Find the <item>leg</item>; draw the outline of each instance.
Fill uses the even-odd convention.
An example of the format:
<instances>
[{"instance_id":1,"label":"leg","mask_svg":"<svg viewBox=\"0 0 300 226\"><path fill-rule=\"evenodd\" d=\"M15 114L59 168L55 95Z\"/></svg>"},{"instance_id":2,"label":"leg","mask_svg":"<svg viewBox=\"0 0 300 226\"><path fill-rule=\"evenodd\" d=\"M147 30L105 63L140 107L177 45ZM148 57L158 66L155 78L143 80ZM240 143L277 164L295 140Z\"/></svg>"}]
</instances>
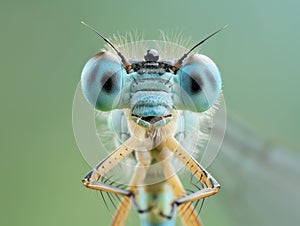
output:
<instances>
[{"instance_id":1,"label":"leg","mask_svg":"<svg viewBox=\"0 0 300 226\"><path fill-rule=\"evenodd\" d=\"M182 197L186 197L186 193L184 188L179 178L175 172L174 168L170 160L169 162L164 156L169 154L170 152L167 148L163 148L160 153L157 157L157 159L161 164L168 183L169 183L173 191L175 199L177 200ZM202 225L199 220L193 206L191 202L187 202L183 205L178 206L179 211L178 212L181 218L182 224L182 225L189 226L200 226ZM172 209L170 216L163 216L169 218L173 218L176 212L176 206L178 205L173 204ZM170 156L166 157L170 159Z\"/></svg>"},{"instance_id":2,"label":"leg","mask_svg":"<svg viewBox=\"0 0 300 226\"><path fill-rule=\"evenodd\" d=\"M202 189L196 192L186 196L179 198L173 202L177 205L179 205L185 203L190 202L211 196L217 193L220 188L220 186L216 180L193 158L177 141L175 138L170 137L165 140L165 141L162 145L175 154L175 155L186 167L192 174L198 180L202 183L205 188Z\"/></svg>"},{"instance_id":3,"label":"leg","mask_svg":"<svg viewBox=\"0 0 300 226\"><path fill-rule=\"evenodd\" d=\"M198 218L197 214L192 203L190 202L185 202L184 205L179 205L178 208L178 213L181 219L182 223L182 225L189 226L200 226L202 225ZM186 194L183 186L180 180L176 174L168 180L168 182L171 186L174 190L174 188L182 194ZM174 198L178 198L180 197L176 197ZM182 196L185 197L187 196Z\"/></svg>"},{"instance_id":4,"label":"leg","mask_svg":"<svg viewBox=\"0 0 300 226\"><path fill-rule=\"evenodd\" d=\"M119 162L131 153L133 152L133 149L132 149L128 147L133 147L134 141L134 140L130 138L126 141L112 153L105 159L101 162L90 172L87 175L82 181L84 186L91 189L103 191L121 195L131 196L131 192L128 190L118 188L114 186L108 185L99 181L99 179L103 176L110 170Z\"/></svg>"},{"instance_id":5,"label":"leg","mask_svg":"<svg viewBox=\"0 0 300 226\"><path fill-rule=\"evenodd\" d=\"M143 181L146 175L148 166L151 164L151 157L150 152L146 151L136 151L135 154L137 161L137 166L135 169L134 173L130 182L127 188L130 192L131 190L132 194L136 194L137 186L142 184ZM151 206L144 210L141 209L136 202L134 196L128 197L130 196L123 196L121 200L115 215L111 226L123 226L124 224L130 209L130 198L132 201L132 203L135 210L140 213L143 213L151 210Z\"/></svg>"},{"instance_id":6,"label":"leg","mask_svg":"<svg viewBox=\"0 0 300 226\"><path fill-rule=\"evenodd\" d=\"M120 202L117 210L113 219L111 226L123 226L128 215L130 208L131 208L130 203L130 197L128 196L123 196Z\"/></svg>"}]
</instances>

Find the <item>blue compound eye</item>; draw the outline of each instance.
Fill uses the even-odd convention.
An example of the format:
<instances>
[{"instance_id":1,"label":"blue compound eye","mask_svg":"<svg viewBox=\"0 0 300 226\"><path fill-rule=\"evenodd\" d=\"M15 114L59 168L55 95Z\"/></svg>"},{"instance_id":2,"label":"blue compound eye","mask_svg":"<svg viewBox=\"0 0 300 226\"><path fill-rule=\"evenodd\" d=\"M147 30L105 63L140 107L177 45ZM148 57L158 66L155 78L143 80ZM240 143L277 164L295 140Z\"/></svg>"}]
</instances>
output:
<instances>
[{"instance_id":1,"label":"blue compound eye","mask_svg":"<svg viewBox=\"0 0 300 226\"><path fill-rule=\"evenodd\" d=\"M83 69L81 78L81 82L83 93L85 97L91 105L95 106L96 109L104 111L108 111L113 109L117 104L118 100L120 97L122 87L123 79L125 72L119 59L116 55L110 52L100 52L90 59L86 64Z\"/></svg>"},{"instance_id":2,"label":"blue compound eye","mask_svg":"<svg viewBox=\"0 0 300 226\"><path fill-rule=\"evenodd\" d=\"M213 61L209 58L203 55L199 54L195 54L187 58L177 73L179 77L180 86L183 91L182 98L183 104L187 109L199 112L205 111L211 107L216 101L220 94L222 84L219 70ZM193 107L190 106L192 103Z\"/></svg>"}]
</instances>

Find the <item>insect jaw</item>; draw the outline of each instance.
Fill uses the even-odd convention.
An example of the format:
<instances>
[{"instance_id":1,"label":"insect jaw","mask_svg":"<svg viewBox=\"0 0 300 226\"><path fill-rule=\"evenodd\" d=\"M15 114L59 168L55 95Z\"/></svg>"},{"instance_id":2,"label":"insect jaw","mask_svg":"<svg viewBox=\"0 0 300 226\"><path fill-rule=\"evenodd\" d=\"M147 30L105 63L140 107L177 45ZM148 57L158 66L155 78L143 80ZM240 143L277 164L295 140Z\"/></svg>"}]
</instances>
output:
<instances>
[{"instance_id":1,"label":"insect jaw","mask_svg":"<svg viewBox=\"0 0 300 226\"><path fill-rule=\"evenodd\" d=\"M152 126L156 127L160 127L165 125L172 120L173 116L172 114L169 114L161 116L153 116L155 115L149 116L143 116L131 113L131 119L137 123L138 124L144 127L148 128Z\"/></svg>"}]
</instances>

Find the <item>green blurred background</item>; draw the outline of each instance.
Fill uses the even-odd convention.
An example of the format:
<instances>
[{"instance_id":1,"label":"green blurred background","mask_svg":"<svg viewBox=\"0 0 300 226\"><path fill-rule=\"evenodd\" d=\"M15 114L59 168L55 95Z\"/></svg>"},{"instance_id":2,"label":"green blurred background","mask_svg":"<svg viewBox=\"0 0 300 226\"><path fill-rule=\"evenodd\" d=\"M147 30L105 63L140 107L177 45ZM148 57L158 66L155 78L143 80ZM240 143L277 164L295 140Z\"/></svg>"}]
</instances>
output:
<instances>
[{"instance_id":1,"label":"green blurred background","mask_svg":"<svg viewBox=\"0 0 300 226\"><path fill-rule=\"evenodd\" d=\"M300 2L296 0L278 1L240 1L236 0L222 1L100 1L69 1L65 0L39 1L30 0L26 1L13 0L0 2L0 26L1 118L1 200L0 225L73 225L109 225L110 215L100 204L101 200L96 194L81 185L81 179L90 169L81 156L73 136L71 116L73 95L80 78L80 74L84 64L90 57L101 49L104 43L90 31L80 24L81 19L94 26L104 35L109 36L117 32L121 33L136 30L144 34L145 39L160 39L159 29L180 31L195 42L228 23L228 28L205 44L200 51L214 59L223 74L225 98L229 114L233 113L253 127L260 135L296 151L300 149L300 143L298 130L300 109L299 98L297 91L300 84L299 49L300 31L299 27L300 17L299 11ZM236 225L233 216L227 211L231 203L226 203L225 207L213 208L208 206L201 214L206 225ZM218 170L213 173L218 179ZM210 204L215 200L211 197Z\"/></svg>"}]
</instances>

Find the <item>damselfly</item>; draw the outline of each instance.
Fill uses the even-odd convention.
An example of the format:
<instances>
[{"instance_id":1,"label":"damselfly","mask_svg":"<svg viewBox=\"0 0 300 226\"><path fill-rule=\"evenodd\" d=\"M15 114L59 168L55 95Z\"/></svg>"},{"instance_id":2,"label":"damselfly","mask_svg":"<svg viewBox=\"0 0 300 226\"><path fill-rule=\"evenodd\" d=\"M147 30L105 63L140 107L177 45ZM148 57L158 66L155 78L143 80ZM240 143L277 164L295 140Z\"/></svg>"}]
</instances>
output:
<instances>
[{"instance_id":1,"label":"damselfly","mask_svg":"<svg viewBox=\"0 0 300 226\"><path fill-rule=\"evenodd\" d=\"M218 136L218 141L214 142L213 123L214 113L219 105L223 118L222 123L223 133L225 128L224 111L224 105L221 92L221 78L218 68L212 60L204 55L193 53L194 49L224 28L218 30L188 50L181 46L168 40L131 42L116 46L90 26L108 45L112 51L103 51L97 54L86 63L82 72L81 85L84 96L91 105L97 109L95 127L98 132L99 141L112 140L111 134L115 139L116 149L110 146L104 146L102 153L109 152L83 180L83 184L88 188L118 195L120 203L115 214L112 225L124 225L131 205L139 214L143 225L175 225L175 215L178 214L183 225L201 225L195 206L202 200L217 193L220 187L218 183L200 163L207 165L211 162L217 153L223 136ZM186 188L185 183L193 184L193 189ZM107 117L109 126L104 126ZM180 172L184 178L179 177Z\"/></svg>"}]
</instances>

